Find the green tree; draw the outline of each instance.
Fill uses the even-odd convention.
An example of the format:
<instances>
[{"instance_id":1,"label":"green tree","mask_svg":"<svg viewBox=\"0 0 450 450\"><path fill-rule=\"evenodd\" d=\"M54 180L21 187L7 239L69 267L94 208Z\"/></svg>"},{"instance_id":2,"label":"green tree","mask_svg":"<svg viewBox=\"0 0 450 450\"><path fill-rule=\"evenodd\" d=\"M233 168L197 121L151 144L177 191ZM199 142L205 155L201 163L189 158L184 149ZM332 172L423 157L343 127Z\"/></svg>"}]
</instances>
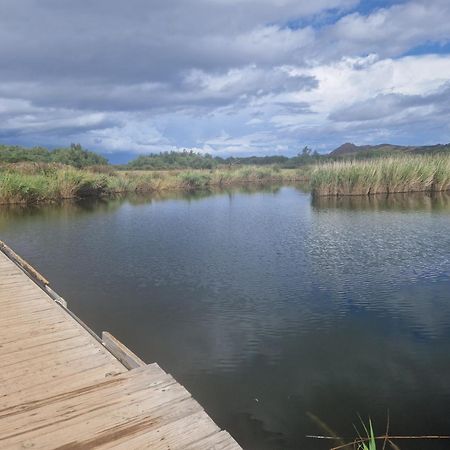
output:
<instances>
[{"instance_id":1,"label":"green tree","mask_svg":"<svg viewBox=\"0 0 450 450\"><path fill-rule=\"evenodd\" d=\"M69 165L79 168L96 165L104 165L108 164L107 159L93 152L83 149L81 145L72 143L70 148L63 148L54 150L51 154L51 161L59 163Z\"/></svg>"}]
</instances>

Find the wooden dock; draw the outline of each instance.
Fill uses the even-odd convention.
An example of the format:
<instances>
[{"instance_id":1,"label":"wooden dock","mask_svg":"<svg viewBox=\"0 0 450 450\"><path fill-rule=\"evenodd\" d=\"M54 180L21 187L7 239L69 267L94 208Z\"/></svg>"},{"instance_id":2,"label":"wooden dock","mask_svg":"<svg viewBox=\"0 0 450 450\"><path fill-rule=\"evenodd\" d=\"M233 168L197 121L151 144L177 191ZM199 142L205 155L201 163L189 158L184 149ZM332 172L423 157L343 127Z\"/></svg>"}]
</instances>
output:
<instances>
[{"instance_id":1,"label":"wooden dock","mask_svg":"<svg viewBox=\"0 0 450 450\"><path fill-rule=\"evenodd\" d=\"M241 448L228 433L220 429L185 389L155 363L147 365L109 334L104 332L101 340L66 308L66 302L50 289L47 281L5 245L0 243L0 449L102 449L107 448L128 449L223 449L232 450Z\"/></svg>"}]
</instances>

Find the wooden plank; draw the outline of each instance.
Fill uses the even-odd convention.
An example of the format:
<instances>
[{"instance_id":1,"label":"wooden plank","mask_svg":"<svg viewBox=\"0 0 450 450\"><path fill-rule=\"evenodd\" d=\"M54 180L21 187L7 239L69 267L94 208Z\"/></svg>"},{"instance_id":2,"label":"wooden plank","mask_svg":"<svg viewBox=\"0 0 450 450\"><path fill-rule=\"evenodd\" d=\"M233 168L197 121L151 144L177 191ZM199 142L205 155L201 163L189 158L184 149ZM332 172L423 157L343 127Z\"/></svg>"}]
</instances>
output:
<instances>
[{"instance_id":1,"label":"wooden plank","mask_svg":"<svg viewBox=\"0 0 450 450\"><path fill-rule=\"evenodd\" d=\"M26 414L22 420L16 417L18 428L13 427L8 435L0 431L0 446L12 447L16 444L21 444L31 442L38 448L48 448L56 438L60 446L66 445L72 441L78 439L81 433L85 436L96 436L104 430L123 425L130 425L133 421L148 417L150 411L154 411L173 401L179 401L190 397L188 392L175 382L171 377L168 377L164 383L140 391L105 399L100 396L95 396L94 403L83 404L83 398L76 399L71 403L66 403L61 407L56 404L48 406L48 417L44 415L44 420L39 420L43 413L42 409L38 411L34 411L35 415ZM30 423L25 420L34 417L39 419ZM7 418L2 418L3 423Z\"/></svg>"},{"instance_id":2,"label":"wooden plank","mask_svg":"<svg viewBox=\"0 0 450 450\"><path fill-rule=\"evenodd\" d=\"M13 261L20 266L34 278L38 281L45 285L49 284L48 280L41 275L40 273L18 255L8 246L4 242L0 240L0 249Z\"/></svg>"},{"instance_id":3,"label":"wooden plank","mask_svg":"<svg viewBox=\"0 0 450 450\"><path fill-rule=\"evenodd\" d=\"M31 299L41 298L41 293L32 286L24 288L24 287L18 289L13 286L9 287L11 288L5 289L0 289L0 303L3 305L14 302L19 303L25 302L26 300Z\"/></svg>"},{"instance_id":4,"label":"wooden plank","mask_svg":"<svg viewBox=\"0 0 450 450\"><path fill-rule=\"evenodd\" d=\"M139 408L139 403L131 404L127 407L120 408L116 415L110 410L100 409L96 416L89 415L83 416L85 420L74 422L69 420L61 422L57 430L55 426L38 431L19 436L19 439L12 438L0 443L6 445L10 448L21 448L20 445L32 445L38 448L50 448L52 441L52 437L58 441L59 449L71 449L112 448L130 440L134 436L140 436L146 430L154 430L164 425L201 411L200 405L191 399L181 398L179 392L179 387L175 383L174 388L179 396L172 401L161 402L150 405L149 399L144 399L144 408ZM123 448L132 448L126 444Z\"/></svg>"},{"instance_id":5,"label":"wooden plank","mask_svg":"<svg viewBox=\"0 0 450 450\"><path fill-rule=\"evenodd\" d=\"M51 347L53 343L72 337L77 337L84 338L83 334L78 329L71 329L64 328L59 331L53 330L53 333L36 336L31 336L18 339L8 343L0 344L0 355L3 363L3 357L6 355L17 352L28 350L37 349L41 350L45 346Z\"/></svg>"},{"instance_id":6,"label":"wooden plank","mask_svg":"<svg viewBox=\"0 0 450 450\"><path fill-rule=\"evenodd\" d=\"M32 335L32 333L36 333L49 327L56 326L62 323L67 324L67 320L62 316L58 316L46 320L43 318L34 321L21 323L16 323L14 327L9 327L8 329L4 329L0 327L0 342L8 342L12 340L19 339L22 334L29 332L29 335Z\"/></svg>"},{"instance_id":7,"label":"wooden plank","mask_svg":"<svg viewBox=\"0 0 450 450\"><path fill-rule=\"evenodd\" d=\"M24 296L20 298L20 300L14 297L9 301L0 302L0 308L5 312L5 316L8 312L19 311L20 309L25 310L31 307L37 303L39 304L46 305L47 303L42 302L40 297L34 293L29 296ZM0 299L2 294L0 292Z\"/></svg>"},{"instance_id":8,"label":"wooden plank","mask_svg":"<svg viewBox=\"0 0 450 450\"><path fill-rule=\"evenodd\" d=\"M178 412L182 417L177 420L171 420L166 423L158 423L162 426L154 427L149 424L146 430L126 440L103 447L117 449L130 450L153 449L151 450L183 449L188 445L218 432L219 428L217 426L204 411L200 411L184 416ZM178 408L175 408L174 415L176 417Z\"/></svg>"},{"instance_id":9,"label":"wooden plank","mask_svg":"<svg viewBox=\"0 0 450 450\"><path fill-rule=\"evenodd\" d=\"M34 364L39 364L39 361L50 362L53 358L56 364L63 360L68 351L72 354L76 349L87 356L91 354L96 354L100 353L110 357L112 362L119 362L115 359L111 359L112 355L105 349L100 346L95 345L89 337L82 334L78 334L78 330L72 330L71 334L56 340L52 343L44 344L34 349L26 348L13 353L7 354L2 357L2 369L5 373L13 370L12 366L16 366L20 364L26 365L28 361L31 368Z\"/></svg>"},{"instance_id":10,"label":"wooden plank","mask_svg":"<svg viewBox=\"0 0 450 450\"><path fill-rule=\"evenodd\" d=\"M12 316L8 316L4 317L0 320L0 326L3 332L10 329L12 333L13 331L25 323L29 323L30 329L32 329L36 327L32 324L38 321L47 322L56 319L62 316L60 312L51 308L40 311L27 311L22 314Z\"/></svg>"},{"instance_id":11,"label":"wooden plank","mask_svg":"<svg viewBox=\"0 0 450 450\"><path fill-rule=\"evenodd\" d=\"M45 351L28 360L23 358L16 361L13 359L7 360L8 364L2 365L2 371L5 375L0 376L4 380L14 378L22 372L21 378L25 377L28 372L33 373L42 370L51 369L52 365L60 371L72 361L82 358L87 359L101 355L109 359L114 366L118 364L124 367L119 361L112 359L110 354L104 349L95 347L90 340L83 336L83 340L77 339L68 340L67 345L57 351Z\"/></svg>"},{"instance_id":12,"label":"wooden plank","mask_svg":"<svg viewBox=\"0 0 450 450\"><path fill-rule=\"evenodd\" d=\"M56 309L53 309L48 312L44 314L35 313L25 314L16 321L6 318L0 319L0 328L4 331L9 328L14 329L24 324L29 324L30 328L36 327L40 323L50 323L61 317L61 312ZM59 307L56 304L55 307Z\"/></svg>"},{"instance_id":13,"label":"wooden plank","mask_svg":"<svg viewBox=\"0 0 450 450\"><path fill-rule=\"evenodd\" d=\"M195 442L185 447L185 450L237 450L241 448L228 432L224 431L219 432L205 438Z\"/></svg>"},{"instance_id":14,"label":"wooden plank","mask_svg":"<svg viewBox=\"0 0 450 450\"><path fill-rule=\"evenodd\" d=\"M36 337L43 336L57 332L67 329L65 319L61 317L61 320L55 323L51 324L46 324L40 327L36 328L30 330L29 327L17 327L14 329L14 333L7 333L4 335L0 335L0 346L4 345L24 339Z\"/></svg>"},{"instance_id":15,"label":"wooden plank","mask_svg":"<svg viewBox=\"0 0 450 450\"><path fill-rule=\"evenodd\" d=\"M32 286L30 289L22 292L15 291L13 290L11 295L7 296L7 294L3 292L0 292L0 303L2 308L8 309L31 307L34 305L52 305L53 301L42 291L36 286Z\"/></svg>"},{"instance_id":16,"label":"wooden plank","mask_svg":"<svg viewBox=\"0 0 450 450\"><path fill-rule=\"evenodd\" d=\"M150 366L141 370L129 371L115 376L106 378L101 382L92 383L73 390L69 390L53 396L47 396L39 401L27 402L0 410L0 434L10 431L15 431L13 424L21 425L16 429L25 432L44 426L53 425L55 417L55 409L58 409L60 416L64 416L65 421L71 418L76 419L80 413L85 413L92 410L96 410L99 405L99 398L104 407L123 403L124 398L129 405L129 399L135 398L139 399L142 395L141 391L155 390L168 391L175 382L173 378L162 371Z\"/></svg>"},{"instance_id":17,"label":"wooden plank","mask_svg":"<svg viewBox=\"0 0 450 450\"><path fill-rule=\"evenodd\" d=\"M45 317L50 313L55 312L54 305L40 302L37 301L29 306L16 306L12 309L6 310L4 315L1 320L3 322L18 322L20 323L23 317L28 317L32 316L35 317L41 315Z\"/></svg>"},{"instance_id":18,"label":"wooden plank","mask_svg":"<svg viewBox=\"0 0 450 450\"><path fill-rule=\"evenodd\" d=\"M147 364L143 361L124 345L108 332L102 332L102 343L123 365L129 369L132 369L144 366Z\"/></svg>"},{"instance_id":19,"label":"wooden plank","mask_svg":"<svg viewBox=\"0 0 450 450\"><path fill-rule=\"evenodd\" d=\"M119 368L115 371L110 372L106 371L110 368L108 361L100 357L86 367L79 365L67 375L61 374L56 378L52 379L50 383L46 382L37 384L27 384L24 386L16 386L12 388L8 394L0 394L0 403L1 407L0 411L7 408L16 407L27 402L38 402L48 397L56 395L85 386L88 379L90 383L101 382L107 378L113 376L123 373L123 368Z\"/></svg>"},{"instance_id":20,"label":"wooden plank","mask_svg":"<svg viewBox=\"0 0 450 450\"><path fill-rule=\"evenodd\" d=\"M22 370L24 373L22 377L19 370L14 376L2 382L2 393L10 398L17 392L21 392L25 389L31 388L33 389L38 387L44 392L46 392L47 386L56 380L60 380L70 376L79 374L84 377L83 373L87 370L101 365L103 367L105 376L112 373L125 370L124 366L117 362L115 364L111 362L110 356L100 354L86 356L85 354L79 353L74 353L70 355L72 359L63 363L59 363L51 366L47 362L40 366L33 365L33 369L27 368ZM4 405L0 404L3 408Z\"/></svg>"}]
</instances>

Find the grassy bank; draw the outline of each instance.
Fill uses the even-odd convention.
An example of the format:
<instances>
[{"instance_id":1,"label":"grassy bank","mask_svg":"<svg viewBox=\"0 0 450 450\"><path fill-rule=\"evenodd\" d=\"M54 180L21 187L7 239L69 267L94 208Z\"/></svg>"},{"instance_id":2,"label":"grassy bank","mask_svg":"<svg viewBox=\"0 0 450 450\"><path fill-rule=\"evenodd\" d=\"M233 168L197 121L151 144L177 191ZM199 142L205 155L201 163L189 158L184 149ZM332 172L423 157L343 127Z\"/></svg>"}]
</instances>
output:
<instances>
[{"instance_id":1,"label":"grassy bank","mask_svg":"<svg viewBox=\"0 0 450 450\"><path fill-rule=\"evenodd\" d=\"M0 204L26 204L44 202L56 202L64 199L109 196L121 193L148 193L227 187L251 184L255 185L309 180L312 191L316 197L323 196L365 195L385 193L398 193L427 191L434 192L450 190L450 155L411 155L367 160L357 160L334 162L304 167L300 169L281 169L275 166L252 166L222 167L209 170L194 169L157 171L129 170L116 170L110 166L97 166L80 169L61 164L31 163L4 164L0 166Z\"/></svg>"},{"instance_id":2,"label":"grassy bank","mask_svg":"<svg viewBox=\"0 0 450 450\"><path fill-rule=\"evenodd\" d=\"M385 193L417 192L424 191L434 192L450 190L450 155L416 156L411 155L362 161L345 161L329 163L314 166L309 175L311 188L315 196L366 195Z\"/></svg>"},{"instance_id":3,"label":"grassy bank","mask_svg":"<svg viewBox=\"0 0 450 450\"><path fill-rule=\"evenodd\" d=\"M78 169L67 166L55 164L9 164L0 167L0 204L51 202L74 198L109 196L121 193L144 192L159 192L174 190L206 189L210 187L223 187L251 183L268 183L294 181L301 179L299 170L279 169L272 167L256 167L228 168L209 170L157 171L116 171L110 167L94 167L87 169Z\"/></svg>"}]
</instances>

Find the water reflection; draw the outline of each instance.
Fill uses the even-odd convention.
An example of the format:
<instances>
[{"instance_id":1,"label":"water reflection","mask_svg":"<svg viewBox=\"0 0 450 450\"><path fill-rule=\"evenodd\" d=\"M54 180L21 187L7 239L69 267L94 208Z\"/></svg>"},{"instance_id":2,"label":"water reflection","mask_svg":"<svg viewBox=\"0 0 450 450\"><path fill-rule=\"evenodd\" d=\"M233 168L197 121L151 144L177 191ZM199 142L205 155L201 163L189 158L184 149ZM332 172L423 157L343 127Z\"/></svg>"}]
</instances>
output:
<instances>
[{"instance_id":1,"label":"water reflection","mask_svg":"<svg viewBox=\"0 0 450 450\"><path fill-rule=\"evenodd\" d=\"M317 209L338 209L355 210L359 211L364 210L393 211L417 211L450 212L450 193L444 192L438 192L436 193L419 193L399 194L364 196L348 196L334 197L318 196L312 198L312 206Z\"/></svg>"},{"instance_id":2,"label":"water reflection","mask_svg":"<svg viewBox=\"0 0 450 450\"><path fill-rule=\"evenodd\" d=\"M275 194L284 186L280 184L259 185L249 184L241 186L226 188L214 188L188 191L184 190L179 191L175 190L156 192L119 194L113 197L95 198L87 198L80 200L67 200L56 203L28 205L20 204L4 205L0 205L0 228L2 223L8 224L10 220L21 217L42 216L52 215L60 217L61 215L69 217L92 212L97 214L102 213L115 212L122 204L129 204L134 206L152 204L150 203L172 200L194 201L204 199L208 197L220 195L225 195L231 198L236 194L244 193L246 194L269 193Z\"/></svg>"},{"instance_id":3,"label":"water reflection","mask_svg":"<svg viewBox=\"0 0 450 450\"><path fill-rule=\"evenodd\" d=\"M450 358L450 304L447 297L450 278L450 248L448 196L384 199L330 199L318 202L296 188L275 186L261 190L250 188L220 192L172 193L167 196L130 197L28 209L5 208L0 215L1 236L46 275L69 302L70 307L98 332L106 328L148 361L157 361L187 386L223 428L227 427L246 449L328 449L327 443L307 440L304 435L323 432L307 413L314 414L340 433L352 436L356 413L371 416L376 424L384 424L387 408L391 412L392 432L410 434L430 433L445 434L450 430ZM440 443L425 448L439 448Z\"/></svg>"}]
</instances>

